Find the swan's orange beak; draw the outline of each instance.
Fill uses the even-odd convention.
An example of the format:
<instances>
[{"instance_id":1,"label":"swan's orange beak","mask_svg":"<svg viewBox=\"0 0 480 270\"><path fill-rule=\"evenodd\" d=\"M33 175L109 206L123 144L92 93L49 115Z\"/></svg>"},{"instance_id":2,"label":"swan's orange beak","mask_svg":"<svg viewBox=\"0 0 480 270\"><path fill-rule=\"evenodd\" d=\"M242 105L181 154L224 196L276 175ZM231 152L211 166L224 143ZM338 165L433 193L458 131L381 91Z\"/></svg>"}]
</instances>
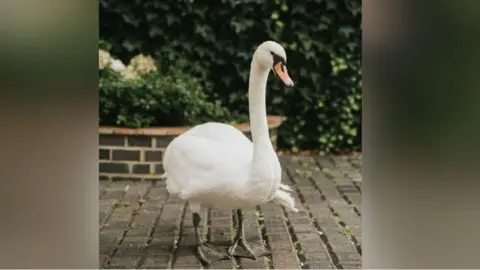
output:
<instances>
[{"instance_id":1,"label":"swan's orange beak","mask_svg":"<svg viewBox=\"0 0 480 270\"><path fill-rule=\"evenodd\" d=\"M286 85L291 87L295 85L294 84L291 78L289 77L286 66L281 62L278 62L278 63L274 65L273 70L274 72L285 84Z\"/></svg>"}]
</instances>

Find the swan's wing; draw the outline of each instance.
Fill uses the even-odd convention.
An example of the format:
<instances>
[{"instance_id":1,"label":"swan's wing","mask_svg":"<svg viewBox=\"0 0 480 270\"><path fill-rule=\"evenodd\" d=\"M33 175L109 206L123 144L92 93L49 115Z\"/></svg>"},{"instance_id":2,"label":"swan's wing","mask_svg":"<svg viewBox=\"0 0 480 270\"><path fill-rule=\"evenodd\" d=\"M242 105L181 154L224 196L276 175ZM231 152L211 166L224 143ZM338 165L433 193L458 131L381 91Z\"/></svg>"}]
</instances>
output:
<instances>
[{"instance_id":1,"label":"swan's wing","mask_svg":"<svg viewBox=\"0 0 480 270\"><path fill-rule=\"evenodd\" d=\"M243 184L248 177L249 167L253 153L253 146L248 147L240 146L230 143L220 142L187 134L183 134L172 141L166 150L163 162L165 171L168 175L167 186L170 192L179 194L183 198L219 192L223 193L236 190Z\"/></svg>"},{"instance_id":2,"label":"swan's wing","mask_svg":"<svg viewBox=\"0 0 480 270\"><path fill-rule=\"evenodd\" d=\"M189 135L211 139L217 141L229 143L233 143L237 145L242 145L247 146L252 144L249 138L244 135L241 131L234 127L230 125L220 123L212 122L201 124L194 127L184 133L185 135Z\"/></svg>"}]
</instances>

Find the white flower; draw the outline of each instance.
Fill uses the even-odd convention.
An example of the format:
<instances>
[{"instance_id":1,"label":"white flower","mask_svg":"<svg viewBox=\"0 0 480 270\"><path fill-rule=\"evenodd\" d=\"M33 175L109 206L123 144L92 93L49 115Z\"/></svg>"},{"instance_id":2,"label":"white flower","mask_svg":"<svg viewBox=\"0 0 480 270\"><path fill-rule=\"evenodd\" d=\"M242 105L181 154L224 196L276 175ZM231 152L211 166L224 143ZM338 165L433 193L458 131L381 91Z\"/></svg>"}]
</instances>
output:
<instances>
[{"instance_id":1,"label":"white flower","mask_svg":"<svg viewBox=\"0 0 480 270\"><path fill-rule=\"evenodd\" d=\"M116 59L112 59L110 64L110 68L115 71L118 72L120 72L126 69L126 67L121 60Z\"/></svg>"},{"instance_id":2,"label":"white flower","mask_svg":"<svg viewBox=\"0 0 480 270\"><path fill-rule=\"evenodd\" d=\"M129 66L132 66L134 70L140 74L144 74L157 71L157 68L155 60L149 55L147 55L139 54L131 59L130 62Z\"/></svg>"},{"instance_id":3,"label":"white flower","mask_svg":"<svg viewBox=\"0 0 480 270\"><path fill-rule=\"evenodd\" d=\"M140 78L138 72L134 70L133 66L129 65L129 66L125 68L125 69L121 71L121 75L124 80L132 80Z\"/></svg>"},{"instance_id":4,"label":"white flower","mask_svg":"<svg viewBox=\"0 0 480 270\"><path fill-rule=\"evenodd\" d=\"M111 62L111 58L110 54L106 51L101 49L99 49L99 69L102 70Z\"/></svg>"}]
</instances>

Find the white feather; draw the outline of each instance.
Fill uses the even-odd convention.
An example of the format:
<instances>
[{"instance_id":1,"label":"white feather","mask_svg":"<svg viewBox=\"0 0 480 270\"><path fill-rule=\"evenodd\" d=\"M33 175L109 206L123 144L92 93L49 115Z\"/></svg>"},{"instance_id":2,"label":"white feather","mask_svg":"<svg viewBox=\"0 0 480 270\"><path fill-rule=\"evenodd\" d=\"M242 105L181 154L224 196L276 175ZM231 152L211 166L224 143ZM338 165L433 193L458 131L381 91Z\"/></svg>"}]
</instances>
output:
<instances>
[{"instance_id":1,"label":"white feather","mask_svg":"<svg viewBox=\"0 0 480 270\"><path fill-rule=\"evenodd\" d=\"M285 190L283 191L288 191L292 192L293 191L291 187L287 185L284 184L280 184L280 189Z\"/></svg>"},{"instance_id":2,"label":"white feather","mask_svg":"<svg viewBox=\"0 0 480 270\"><path fill-rule=\"evenodd\" d=\"M274 199L273 200L274 202L283 206L292 211L297 212L298 212L298 210L295 206L295 202L292 196L286 192L282 190L277 190L277 192Z\"/></svg>"}]
</instances>

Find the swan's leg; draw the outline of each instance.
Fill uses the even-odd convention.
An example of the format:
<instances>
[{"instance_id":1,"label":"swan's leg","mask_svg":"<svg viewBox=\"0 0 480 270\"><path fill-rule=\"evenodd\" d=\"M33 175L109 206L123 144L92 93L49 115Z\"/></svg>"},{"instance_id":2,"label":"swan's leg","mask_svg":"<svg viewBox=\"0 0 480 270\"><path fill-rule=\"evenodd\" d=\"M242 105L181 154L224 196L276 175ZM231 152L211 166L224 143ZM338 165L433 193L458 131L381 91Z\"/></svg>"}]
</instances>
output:
<instances>
[{"instance_id":1,"label":"swan's leg","mask_svg":"<svg viewBox=\"0 0 480 270\"><path fill-rule=\"evenodd\" d=\"M237 224L238 224L237 233L234 239L234 242L228 251L231 256L234 256L248 258L255 260L257 257L262 256L268 255L269 253L263 245L250 243L245 240L244 231L244 219L242 211L239 209L236 210Z\"/></svg>"},{"instance_id":2,"label":"swan's leg","mask_svg":"<svg viewBox=\"0 0 480 270\"><path fill-rule=\"evenodd\" d=\"M193 212L192 216L193 220L194 230L195 228L196 246L196 250L199 260L205 265L209 265L216 261L222 260L229 259L229 255L224 252L218 250L209 244L205 243L205 242L202 238L199 226L201 220L200 216L197 212Z\"/></svg>"}]
</instances>

